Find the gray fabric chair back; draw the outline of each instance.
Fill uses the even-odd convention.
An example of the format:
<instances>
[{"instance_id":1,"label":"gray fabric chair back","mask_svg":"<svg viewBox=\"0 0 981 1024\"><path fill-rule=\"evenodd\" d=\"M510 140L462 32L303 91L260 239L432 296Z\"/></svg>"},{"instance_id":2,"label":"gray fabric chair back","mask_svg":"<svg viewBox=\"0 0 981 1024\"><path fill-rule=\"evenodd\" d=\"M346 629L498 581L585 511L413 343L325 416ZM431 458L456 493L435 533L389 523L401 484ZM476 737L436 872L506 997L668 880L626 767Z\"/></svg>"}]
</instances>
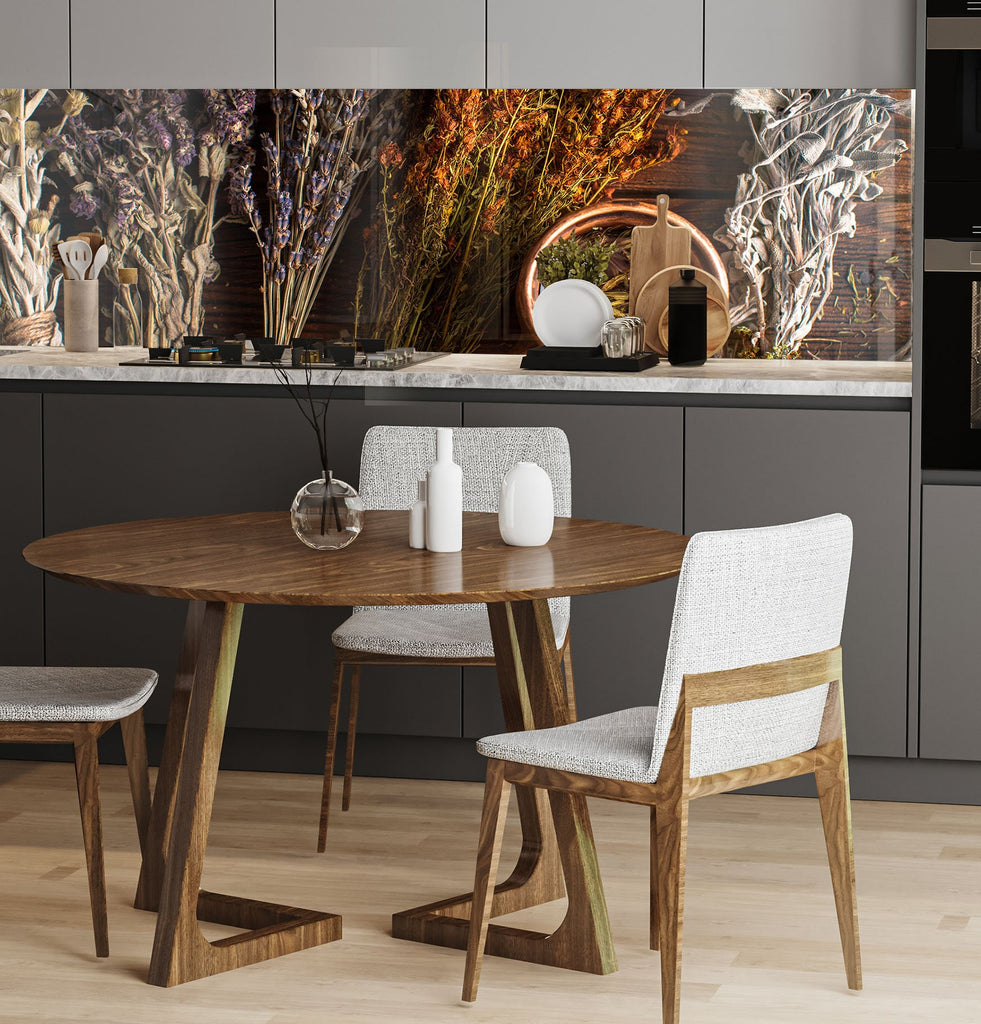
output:
<instances>
[{"instance_id":1,"label":"gray fabric chair back","mask_svg":"<svg viewBox=\"0 0 981 1024\"><path fill-rule=\"evenodd\" d=\"M839 645L852 550L852 523L846 516L837 514L801 522L765 528L701 533L692 536L681 569L662 684L652 753L651 780L657 777L678 702L683 675L741 667L817 653ZM827 694L827 684L795 694L693 710L690 776L695 777L762 763L811 749L817 742Z\"/></svg>"},{"instance_id":2,"label":"gray fabric chair back","mask_svg":"<svg viewBox=\"0 0 981 1024\"><path fill-rule=\"evenodd\" d=\"M454 460L463 470L463 506L465 511L497 512L501 482L507 471L520 461L534 462L543 468L552 479L556 516L571 517L571 464L568 440L562 429L551 427L460 427L453 429ZM363 446L359 492L368 510L406 510L417 498L417 480L423 479L436 458L436 428L416 426L374 426L367 431Z\"/></svg>"}]
</instances>

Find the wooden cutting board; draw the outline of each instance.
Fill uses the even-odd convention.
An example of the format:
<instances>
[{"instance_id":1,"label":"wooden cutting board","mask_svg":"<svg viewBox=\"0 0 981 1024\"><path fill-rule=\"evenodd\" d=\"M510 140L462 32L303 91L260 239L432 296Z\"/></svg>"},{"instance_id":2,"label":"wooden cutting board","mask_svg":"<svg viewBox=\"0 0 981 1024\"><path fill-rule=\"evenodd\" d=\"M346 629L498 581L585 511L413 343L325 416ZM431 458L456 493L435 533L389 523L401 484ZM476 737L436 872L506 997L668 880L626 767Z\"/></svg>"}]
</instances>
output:
<instances>
[{"instance_id":1,"label":"wooden cutting board","mask_svg":"<svg viewBox=\"0 0 981 1024\"><path fill-rule=\"evenodd\" d=\"M629 313L636 313L636 302L642 289L653 276L666 268L689 265L691 261L691 234L688 228L670 225L668 221L669 204L670 200L668 194L658 194L657 199L658 216L653 226L637 226L631 232L631 253L629 283Z\"/></svg>"},{"instance_id":2,"label":"wooden cutting board","mask_svg":"<svg viewBox=\"0 0 981 1024\"><path fill-rule=\"evenodd\" d=\"M667 312L669 300L669 287L680 280L680 271L686 268L684 264L666 268L655 275L645 284L638 295L635 313L645 320L645 346L663 356L667 356ZM718 280L706 271L688 264L688 268L695 270L695 280L706 286L707 294L707 356L717 352L724 344L730 332L730 322L728 312L728 297ZM662 331L662 316L664 321Z\"/></svg>"}]
</instances>

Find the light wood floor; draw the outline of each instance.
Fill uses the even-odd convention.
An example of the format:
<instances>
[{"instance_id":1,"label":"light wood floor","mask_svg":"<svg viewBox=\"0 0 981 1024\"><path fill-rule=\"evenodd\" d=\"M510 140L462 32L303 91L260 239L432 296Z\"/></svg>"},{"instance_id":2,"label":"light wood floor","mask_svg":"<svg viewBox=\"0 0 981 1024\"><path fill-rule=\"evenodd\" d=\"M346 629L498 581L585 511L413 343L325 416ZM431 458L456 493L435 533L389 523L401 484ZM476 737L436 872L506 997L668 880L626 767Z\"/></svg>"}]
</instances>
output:
<instances>
[{"instance_id":1,"label":"light wood floor","mask_svg":"<svg viewBox=\"0 0 981 1024\"><path fill-rule=\"evenodd\" d=\"M0 762L0 1023L94 1021L106 1024L319 1024L350 1021L622 1024L659 1021L657 956L647 949L647 817L643 809L601 802L591 808L620 966L619 973L602 978L487 957L478 1002L469 1007L459 1001L464 954L391 939L389 913L469 889L482 788L475 784L357 779L352 811L333 816L327 856L315 852L320 779L311 776L222 773L204 883L209 888L344 914L343 941L168 991L144 985L155 917L131 908L138 869L137 844L123 768L103 768L111 957L97 962L93 950L72 766ZM855 995L846 989L816 801L726 795L693 804L685 930L682 1019L687 1024L924 1024L976 1024L981 1018L981 807L859 803L854 809L865 990ZM546 928L559 920L561 904L514 916Z\"/></svg>"}]
</instances>

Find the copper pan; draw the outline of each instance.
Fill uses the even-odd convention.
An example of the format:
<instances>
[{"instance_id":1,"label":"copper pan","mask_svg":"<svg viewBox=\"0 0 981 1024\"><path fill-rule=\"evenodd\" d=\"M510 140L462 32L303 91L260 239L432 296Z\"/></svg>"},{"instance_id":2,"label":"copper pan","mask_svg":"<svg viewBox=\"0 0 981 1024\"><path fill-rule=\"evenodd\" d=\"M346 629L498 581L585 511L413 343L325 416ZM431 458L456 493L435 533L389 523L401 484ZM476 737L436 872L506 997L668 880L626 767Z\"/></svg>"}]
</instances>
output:
<instances>
[{"instance_id":1,"label":"copper pan","mask_svg":"<svg viewBox=\"0 0 981 1024\"><path fill-rule=\"evenodd\" d=\"M653 224L657 219L658 212L656 203L631 201L598 203L567 215L559 220L533 246L523 264L516 287L516 305L519 318L524 330L533 335L532 309L539 290L535 259L542 249L575 230L578 236L594 228L616 229ZM670 225L687 228L691 232L693 265L699 266L717 278L728 298L728 278L723 262L709 238L684 217L669 208L668 221Z\"/></svg>"}]
</instances>

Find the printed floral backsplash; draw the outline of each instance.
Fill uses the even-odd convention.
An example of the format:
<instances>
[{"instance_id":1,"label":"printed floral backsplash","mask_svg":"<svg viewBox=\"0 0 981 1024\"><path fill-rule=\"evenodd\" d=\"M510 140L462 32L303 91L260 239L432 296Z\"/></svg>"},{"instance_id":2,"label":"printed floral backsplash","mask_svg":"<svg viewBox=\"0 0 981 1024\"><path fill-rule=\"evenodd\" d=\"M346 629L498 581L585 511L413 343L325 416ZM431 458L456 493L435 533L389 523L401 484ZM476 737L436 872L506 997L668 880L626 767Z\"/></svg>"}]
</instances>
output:
<instances>
[{"instance_id":1,"label":"printed floral backsplash","mask_svg":"<svg viewBox=\"0 0 981 1024\"><path fill-rule=\"evenodd\" d=\"M693 228L693 261L726 268L732 329L725 356L903 359L910 351L911 198L910 91L748 89L721 93L649 90L368 91L132 90L100 91L0 90L0 317L4 344L61 344L61 270L51 257L54 243L80 231L99 231L111 248L101 303L109 306L117 267L136 266L147 312L147 342L164 345L186 334L336 337L343 332L422 348L516 352L537 344L528 315L535 288L532 258L556 224L605 203L603 216L581 215L613 252L604 286L619 313L626 311L631 211L667 192L672 210Z\"/></svg>"}]
</instances>

